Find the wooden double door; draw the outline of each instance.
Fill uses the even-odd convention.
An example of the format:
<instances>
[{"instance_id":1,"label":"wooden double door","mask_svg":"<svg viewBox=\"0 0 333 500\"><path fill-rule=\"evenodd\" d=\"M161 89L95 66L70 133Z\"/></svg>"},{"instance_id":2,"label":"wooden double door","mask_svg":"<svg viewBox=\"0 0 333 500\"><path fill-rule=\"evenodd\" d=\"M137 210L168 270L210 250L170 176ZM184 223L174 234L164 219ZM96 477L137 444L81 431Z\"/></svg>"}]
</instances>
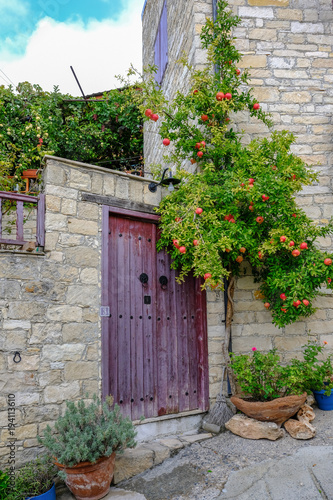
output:
<instances>
[{"instance_id":1,"label":"wooden double door","mask_svg":"<svg viewBox=\"0 0 333 500\"><path fill-rule=\"evenodd\" d=\"M147 418L199 409L204 410L208 409L208 370L206 304L206 294L201 289L201 281L189 275L181 285L176 282L177 271L170 269L171 257L164 251L156 252L156 242L158 235L157 216L122 210L113 211L110 207L104 207L104 217L108 216L108 224L104 223L104 231L108 230L107 241L104 234L103 261L103 305L109 306L110 317L103 318L102 340L103 378L103 393L112 395L124 414L135 420L143 416Z\"/></svg>"}]
</instances>

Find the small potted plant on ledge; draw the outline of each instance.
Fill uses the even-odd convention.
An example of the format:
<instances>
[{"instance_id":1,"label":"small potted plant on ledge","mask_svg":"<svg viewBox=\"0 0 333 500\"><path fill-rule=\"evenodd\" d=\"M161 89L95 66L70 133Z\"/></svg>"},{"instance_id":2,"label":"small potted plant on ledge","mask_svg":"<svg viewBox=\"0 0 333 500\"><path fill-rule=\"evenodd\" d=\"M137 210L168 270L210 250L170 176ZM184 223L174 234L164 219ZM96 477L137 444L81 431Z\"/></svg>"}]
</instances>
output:
<instances>
[{"instance_id":1,"label":"small potted plant on ledge","mask_svg":"<svg viewBox=\"0 0 333 500\"><path fill-rule=\"evenodd\" d=\"M121 415L120 409L116 404L112 410L108 409L113 403L113 398L108 397L102 405L100 401L95 394L91 403L87 405L82 399L77 405L72 402L66 402L67 409L63 417L59 417L55 424L55 429L51 430L49 425L44 432L44 438L40 440L56 459L55 464L60 470L59 474L65 481L67 486L78 500L98 500L107 494L112 479L116 452L136 445L135 438L136 432L131 421Z\"/></svg>"},{"instance_id":2,"label":"small potted plant on ledge","mask_svg":"<svg viewBox=\"0 0 333 500\"><path fill-rule=\"evenodd\" d=\"M51 456L42 456L25 464L16 474L14 481L12 482L8 475L0 472L0 479L4 488L0 488L0 499L7 500L56 500L55 486L54 481L57 471Z\"/></svg>"}]
</instances>

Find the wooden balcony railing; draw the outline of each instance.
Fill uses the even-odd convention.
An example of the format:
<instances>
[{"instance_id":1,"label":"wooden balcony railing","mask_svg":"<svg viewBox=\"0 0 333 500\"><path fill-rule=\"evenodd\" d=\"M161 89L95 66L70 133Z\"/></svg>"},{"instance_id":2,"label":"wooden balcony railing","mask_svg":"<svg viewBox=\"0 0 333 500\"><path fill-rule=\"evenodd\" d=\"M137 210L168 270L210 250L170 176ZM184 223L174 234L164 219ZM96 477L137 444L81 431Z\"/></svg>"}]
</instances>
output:
<instances>
[{"instance_id":1,"label":"wooden balcony railing","mask_svg":"<svg viewBox=\"0 0 333 500\"><path fill-rule=\"evenodd\" d=\"M24 203L36 204L37 211L36 222L36 241L35 243L36 247L44 247L45 243L45 194L40 194L37 196L30 196L24 194L0 191L0 244L22 246L30 241L24 239ZM2 217L2 206L3 200L10 200L16 203L16 238L11 239L3 237L2 233L3 229L2 226L3 222Z\"/></svg>"}]
</instances>

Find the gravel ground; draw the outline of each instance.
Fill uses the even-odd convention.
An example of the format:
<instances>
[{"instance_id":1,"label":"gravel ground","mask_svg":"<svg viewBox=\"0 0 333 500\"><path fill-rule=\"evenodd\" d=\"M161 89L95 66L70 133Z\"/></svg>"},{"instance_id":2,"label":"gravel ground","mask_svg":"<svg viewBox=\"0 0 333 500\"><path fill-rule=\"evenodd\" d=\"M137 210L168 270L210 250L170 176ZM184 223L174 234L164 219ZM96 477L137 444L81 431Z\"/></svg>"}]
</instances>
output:
<instances>
[{"instance_id":1,"label":"gravel ground","mask_svg":"<svg viewBox=\"0 0 333 500\"><path fill-rule=\"evenodd\" d=\"M283 458L293 454L302 447L321 446L333 446L333 412L323 411L315 408L316 419L311 423L317 428L316 436L308 441L292 439L287 432L284 437L276 441L260 440L250 440L239 437L228 431L201 443L194 444L183 449L176 455L168 459L160 465L141 474L127 481L117 484L117 487L144 494L147 500L213 500L220 494L231 472L268 460Z\"/></svg>"}]
</instances>

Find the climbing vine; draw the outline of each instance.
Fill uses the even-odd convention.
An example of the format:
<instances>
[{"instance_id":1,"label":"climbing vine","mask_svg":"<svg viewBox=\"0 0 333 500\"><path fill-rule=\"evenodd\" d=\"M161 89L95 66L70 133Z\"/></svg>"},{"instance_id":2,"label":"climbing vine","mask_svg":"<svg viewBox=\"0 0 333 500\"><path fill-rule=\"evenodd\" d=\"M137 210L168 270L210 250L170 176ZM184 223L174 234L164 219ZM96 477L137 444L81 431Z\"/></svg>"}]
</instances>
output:
<instances>
[{"instance_id":1,"label":"climbing vine","mask_svg":"<svg viewBox=\"0 0 333 500\"><path fill-rule=\"evenodd\" d=\"M172 255L174 268L181 268L180 281L190 270L205 280L205 287L223 289L225 280L244 272L244 260L251 265L255 281L260 283L259 293L275 324L282 327L314 312L313 301L323 285L332 288L332 256L319 250L316 245L317 238L331 234L333 229L332 221L325 226L316 226L296 203L295 196L303 187L316 181L316 176L302 160L290 151L295 138L289 131L271 132L269 138L257 139L246 145L242 139L242 134L235 131L232 124L237 113L244 110L272 128L270 117L261 108L248 86L249 71L236 68L242 55L235 49L232 29L240 23L240 18L232 14L226 1L219 0L217 17L214 22L208 19L201 33L202 46L208 51L207 69L192 72L188 93L176 92L173 102L168 102L154 80L154 66L145 70L141 108L145 121L161 122L159 132L165 149L164 162L176 168L181 183L178 189L164 198L159 206L162 233L157 247L166 248Z\"/></svg>"}]
</instances>

